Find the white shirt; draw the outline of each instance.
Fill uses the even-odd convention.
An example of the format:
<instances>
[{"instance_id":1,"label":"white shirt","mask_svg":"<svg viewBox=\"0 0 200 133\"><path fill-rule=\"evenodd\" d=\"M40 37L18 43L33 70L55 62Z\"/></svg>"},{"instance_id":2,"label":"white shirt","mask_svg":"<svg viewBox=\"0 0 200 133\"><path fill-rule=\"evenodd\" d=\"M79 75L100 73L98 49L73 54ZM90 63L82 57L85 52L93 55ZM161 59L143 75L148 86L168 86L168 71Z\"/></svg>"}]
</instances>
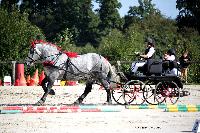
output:
<instances>
[{"instance_id":1,"label":"white shirt","mask_svg":"<svg viewBox=\"0 0 200 133\"><path fill-rule=\"evenodd\" d=\"M155 51L154 47L151 47L149 50L148 54L147 52L147 56L148 58L152 57L152 56L155 52Z\"/></svg>"},{"instance_id":2,"label":"white shirt","mask_svg":"<svg viewBox=\"0 0 200 133\"><path fill-rule=\"evenodd\" d=\"M180 73L177 68L173 68L170 72L172 74L177 75L175 76L180 76ZM175 55L170 55L172 56L168 55L165 57L166 60L173 61L175 60Z\"/></svg>"},{"instance_id":3,"label":"white shirt","mask_svg":"<svg viewBox=\"0 0 200 133\"><path fill-rule=\"evenodd\" d=\"M169 54L166 59L167 60L174 61L175 60L175 56L173 55L169 56Z\"/></svg>"}]
</instances>

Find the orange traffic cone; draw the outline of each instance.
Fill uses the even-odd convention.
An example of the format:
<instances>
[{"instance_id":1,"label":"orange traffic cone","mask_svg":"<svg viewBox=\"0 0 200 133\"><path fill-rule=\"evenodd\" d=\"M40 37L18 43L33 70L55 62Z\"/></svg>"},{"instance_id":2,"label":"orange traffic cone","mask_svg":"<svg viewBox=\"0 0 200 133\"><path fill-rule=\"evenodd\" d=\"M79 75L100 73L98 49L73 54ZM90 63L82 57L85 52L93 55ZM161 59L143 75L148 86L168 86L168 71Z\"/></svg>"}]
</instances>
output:
<instances>
[{"instance_id":1,"label":"orange traffic cone","mask_svg":"<svg viewBox=\"0 0 200 133\"><path fill-rule=\"evenodd\" d=\"M39 77L39 83L37 84L41 85L42 81L45 77L45 75L44 71L42 71Z\"/></svg>"},{"instance_id":2,"label":"orange traffic cone","mask_svg":"<svg viewBox=\"0 0 200 133\"><path fill-rule=\"evenodd\" d=\"M36 70L33 77L30 79L34 80L34 83L37 87L39 80L38 73L38 69L36 69Z\"/></svg>"},{"instance_id":3,"label":"orange traffic cone","mask_svg":"<svg viewBox=\"0 0 200 133\"><path fill-rule=\"evenodd\" d=\"M14 86L20 86L19 82L21 81L18 79L16 79L15 82Z\"/></svg>"},{"instance_id":4,"label":"orange traffic cone","mask_svg":"<svg viewBox=\"0 0 200 133\"><path fill-rule=\"evenodd\" d=\"M27 77L26 83L27 81L27 86L31 85L30 84L30 82L31 78L29 74Z\"/></svg>"},{"instance_id":5,"label":"orange traffic cone","mask_svg":"<svg viewBox=\"0 0 200 133\"><path fill-rule=\"evenodd\" d=\"M25 75L21 75L19 81L19 85L22 86L28 86L26 84L26 80L24 76Z\"/></svg>"},{"instance_id":6,"label":"orange traffic cone","mask_svg":"<svg viewBox=\"0 0 200 133\"><path fill-rule=\"evenodd\" d=\"M29 86L35 86L35 79L34 81L31 77L30 81Z\"/></svg>"}]
</instances>

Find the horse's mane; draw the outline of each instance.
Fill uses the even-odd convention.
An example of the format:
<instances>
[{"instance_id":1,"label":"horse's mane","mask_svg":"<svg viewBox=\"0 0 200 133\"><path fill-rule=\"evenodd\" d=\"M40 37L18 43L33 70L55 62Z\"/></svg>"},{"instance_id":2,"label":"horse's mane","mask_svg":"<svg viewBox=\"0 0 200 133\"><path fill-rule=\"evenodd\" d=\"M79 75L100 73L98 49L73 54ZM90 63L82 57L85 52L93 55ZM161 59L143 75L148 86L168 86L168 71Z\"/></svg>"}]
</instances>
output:
<instances>
[{"instance_id":1,"label":"horse's mane","mask_svg":"<svg viewBox=\"0 0 200 133\"><path fill-rule=\"evenodd\" d=\"M35 48L35 45L38 44L49 45L54 47L58 49L56 50L62 51L62 48L58 46L57 45L50 42L47 42L43 40L35 40L31 42L31 47Z\"/></svg>"},{"instance_id":2,"label":"horse's mane","mask_svg":"<svg viewBox=\"0 0 200 133\"><path fill-rule=\"evenodd\" d=\"M54 47L59 51L64 53L69 57L71 58L78 57L78 54L75 52L69 52L64 50L63 51L61 47L57 46L57 45L50 42L47 42L43 40L35 40L31 42L31 47L34 48L35 48L36 44L40 44L53 46Z\"/></svg>"}]
</instances>

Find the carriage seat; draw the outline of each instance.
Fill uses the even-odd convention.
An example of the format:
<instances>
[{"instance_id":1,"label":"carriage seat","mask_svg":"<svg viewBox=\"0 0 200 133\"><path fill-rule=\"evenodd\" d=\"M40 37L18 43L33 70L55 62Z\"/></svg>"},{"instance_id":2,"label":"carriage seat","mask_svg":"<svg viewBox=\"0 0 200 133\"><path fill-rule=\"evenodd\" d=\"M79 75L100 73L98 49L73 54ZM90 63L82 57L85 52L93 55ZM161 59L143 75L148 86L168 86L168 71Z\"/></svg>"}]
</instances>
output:
<instances>
[{"instance_id":1,"label":"carriage seat","mask_svg":"<svg viewBox=\"0 0 200 133\"><path fill-rule=\"evenodd\" d=\"M178 63L176 61L164 60L162 64L163 68L163 70L168 70L168 69L172 70L174 68L178 68Z\"/></svg>"},{"instance_id":2,"label":"carriage seat","mask_svg":"<svg viewBox=\"0 0 200 133\"><path fill-rule=\"evenodd\" d=\"M163 69L163 74L166 76L176 76L180 74L178 74L179 68L178 63L175 61L164 60L162 65ZM177 74L176 74L173 72L171 72L173 68L173 71L175 67L176 68Z\"/></svg>"},{"instance_id":3,"label":"carriage seat","mask_svg":"<svg viewBox=\"0 0 200 133\"><path fill-rule=\"evenodd\" d=\"M148 59L146 64L145 65L146 75L150 76L151 75L155 75L160 76L162 73L162 59Z\"/></svg>"}]
</instances>

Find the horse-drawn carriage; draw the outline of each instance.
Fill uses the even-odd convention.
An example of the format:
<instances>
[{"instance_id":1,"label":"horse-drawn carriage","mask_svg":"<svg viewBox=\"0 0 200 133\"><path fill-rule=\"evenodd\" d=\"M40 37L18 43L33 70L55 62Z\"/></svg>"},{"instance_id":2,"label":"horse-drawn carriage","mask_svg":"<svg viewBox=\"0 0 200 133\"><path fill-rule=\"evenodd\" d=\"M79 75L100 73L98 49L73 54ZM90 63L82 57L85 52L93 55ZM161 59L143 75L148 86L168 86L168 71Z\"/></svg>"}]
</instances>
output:
<instances>
[{"instance_id":1,"label":"horse-drawn carriage","mask_svg":"<svg viewBox=\"0 0 200 133\"><path fill-rule=\"evenodd\" d=\"M129 73L131 72L125 73L123 72L119 69L121 65L119 60L118 63L117 61L118 68L117 72L120 77L121 81L122 82L118 84L118 87L112 89L112 96L115 102L119 104L142 104L146 102L146 103L150 104L155 105L163 103L175 104L178 100L179 98L183 96L187 96L189 93L183 89L183 84L178 74L176 75L169 73L168 74L169 70L176 66L177 68L176 62L170 61L164 61L160 59L148 59L146 62L145 67L144 65L140 71L135 74Z\"/></svg>"},{"instance_id":2,"label":"horse-drawn carriage","mask_svg":"<svg viewBox=\"0 0 200 133\"><path fill-rule=\"evenodd\" d=\"M107 93L107 103L112 105L111 94L113 98L117 103L122 104L141 104L145 102L152 104L159 104L163 102L169 102L173 104L178 101L179 97L183 95L183 85L180 80L179 76L174 76L166 73L163 68L165 68L162 61L158 60L147 60L146 71L141 74L135 75L125 74L118 70L117 72L121 79L119 82L117 79L117 75L113 70L111 64L103 56L94 53L90 53L82 55L78 55L74 58L70 58L69 54L68 54L59 47L53 44L46 42L42 41L38 41L32 43L28 56L25 61L28 67L32 66L36 61L40 61L43 63L45 72L45 78L42 82L42 86L44 93L40 100L36 103L41 106L45 101L48 94L56 94L52 89L53 84L56 79L62 79L73 80L86 79L86 85L85 89L83 93L73 104L81 104L92 88L92 84L99 82L105 89ZM112 87L112 83L117 84L117 87Z\"/></svg>"}]
</instances>

